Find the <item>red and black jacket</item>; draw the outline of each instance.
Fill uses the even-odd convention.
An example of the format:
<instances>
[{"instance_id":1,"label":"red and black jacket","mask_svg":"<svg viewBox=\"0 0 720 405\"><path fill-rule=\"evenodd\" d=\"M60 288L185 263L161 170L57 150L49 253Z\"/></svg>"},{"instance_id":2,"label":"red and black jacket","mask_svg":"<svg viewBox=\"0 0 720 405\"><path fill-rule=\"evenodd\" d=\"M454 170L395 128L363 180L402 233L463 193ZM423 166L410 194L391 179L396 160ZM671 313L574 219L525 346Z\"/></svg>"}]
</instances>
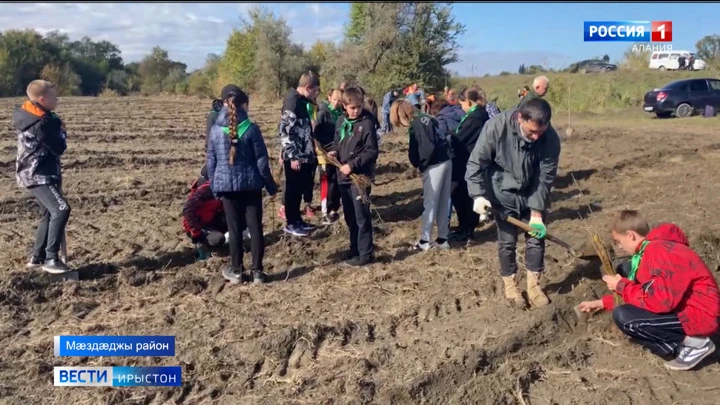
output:
<instances>
[{"instance_id":1,"label":"red and black jacket","mask_svg":"<svg viewBox=\"0 0 720 405\"><path fill-rule=\"evenodd\" d=\"M212 223L219 214L224 214L223 205L221 200L215 198L210 186L210 182L205 182L199 186L197 182L192 186L182 212L183 218L183 228L185 232L189 233L192 238L197 237L201 235L203 228Z\"/></svg>"},{"instance_id":2,"label":"red and black jacket","mask_svg":"<svg viewBox=\"0 0 720 405\"><path fill-rule=\"evenodd\" d=\"M720 294L717 283L710 271L703 261L690 247L686 236L680 228L670 223L664 223L653 229L645 239L648 243L641 258L634 282L624 277L617 285L616 292L621 295L625 303L659 314L676 313L687 335L702 337L713 335L718 329L718 316L720 316ZM603 299L604 309L613 310L613 295L605 295Z\"/></svg>"}]
</instances>

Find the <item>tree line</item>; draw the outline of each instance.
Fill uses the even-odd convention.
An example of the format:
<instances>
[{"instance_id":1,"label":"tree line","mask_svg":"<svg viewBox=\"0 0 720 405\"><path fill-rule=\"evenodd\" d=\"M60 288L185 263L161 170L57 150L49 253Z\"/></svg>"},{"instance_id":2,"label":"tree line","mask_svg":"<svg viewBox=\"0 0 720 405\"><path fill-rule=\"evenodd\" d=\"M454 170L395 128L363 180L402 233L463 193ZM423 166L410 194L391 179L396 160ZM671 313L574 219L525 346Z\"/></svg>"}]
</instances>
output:
<instances>
[{"instance_id":1,"label":"tree line","mask_svg":"<svg viewBox=\"0 0 720 405\"><path fill-rule=\"evenodd\" d=\"M44 36L33 30L11 30L0 33L0 97L23 95L28 82L40 77L57 83L62 95L126 95L132 93L216 96L224 85L232 82L254 94L267 98L277 98L294 85L303 71L312 70L321 74L323 92L341 81L361 83L372 96L380 97L389 89L415 82L429 89L441 89L449 80L448 64L458 61L458 38L466 28L454 20L449 4L406 2L402 3L351 3L349 19L341 41L318 41L308 49L291 40L292 30L284 19L261 7L254 7L227 38L225 52L221 55L209 54L202 68L188 72L186 64L170 59L167 51L157 46L138 62L124 63L119 46L108 41L95 41L87 37L73 41L65 34L53 31ZM696 42L697 55L712 65L720 60L720 35L709 35ZM647 67L647 55L627 52L621 67ZM539 65L523 66L517 68L520 74L535 74L555 71Z\"/></svg>"},{"instance_id":2,"label":"tree line","mask_svg":"<svg viewBox=\"0 0 720 405\"><path fill-rule=\"evenodd\" d=\"M156 47L138 62L124 63L119 46L108 41L94 41L88 37L73 41L68 36L57 31L42 35L33 30L11 30L0 33L0 97L23 95L27 84L38 77L55 82L63 96L80 95L174 94L206 96L216 96L225 84L234 83L254 94L269 98L276 98L295 85L303 71L311 70L320 73L324 92L341 81L361 83L370 94L380 97L389 89L415 82L429 88L441 88L450 76L447 66L458 60L458 38L466 29L453 19L450 6L437 3L408 3L353 3L345 32L341 41L317 41L309 50L291 40L292 31L286 20L261 7L254 7L227 38L226 49L222 55L209 54L202 68L188 72L186 64L171 60L166 50Z\"/></svg>"}]
</instances>

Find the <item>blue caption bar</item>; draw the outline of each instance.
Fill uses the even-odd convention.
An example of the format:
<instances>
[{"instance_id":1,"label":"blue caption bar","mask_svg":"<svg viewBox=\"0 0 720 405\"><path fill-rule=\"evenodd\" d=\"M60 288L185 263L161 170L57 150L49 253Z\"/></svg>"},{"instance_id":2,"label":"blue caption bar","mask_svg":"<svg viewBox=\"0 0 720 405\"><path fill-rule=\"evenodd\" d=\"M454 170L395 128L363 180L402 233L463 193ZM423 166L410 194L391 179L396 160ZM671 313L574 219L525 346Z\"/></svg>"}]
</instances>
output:
<instances>
[{"instance_id":1,"label":"blue caption bar","mask_svg":"<svg viewBox=\"0 0 720 405\"><path fill-rule=\"evenodd\" d=\"M652 27L650 21L584 21L584 42L651 42L651 37Z\"/></svg>"},{"instance_id":2,"label":"blue caption bar","mask_svg":"<svg viewBox=\"0 0 720 405\"><path fill-rule=\"evenodd\" d=\"M175 356L175 336L54 336L54 356L61 356Z\"/></svg>"},{"instance_id":3,"label":"blue caption bar","mask_svg":"<svg viewBox=\"0 0 720 405\"><path fill-rule=\"evenodd\" d=\"M182 366L129 367L119 366L113 367L54 367L54 386L85 386L140 387L164 387L181 386Z\"/></svg>"}]
</instances>

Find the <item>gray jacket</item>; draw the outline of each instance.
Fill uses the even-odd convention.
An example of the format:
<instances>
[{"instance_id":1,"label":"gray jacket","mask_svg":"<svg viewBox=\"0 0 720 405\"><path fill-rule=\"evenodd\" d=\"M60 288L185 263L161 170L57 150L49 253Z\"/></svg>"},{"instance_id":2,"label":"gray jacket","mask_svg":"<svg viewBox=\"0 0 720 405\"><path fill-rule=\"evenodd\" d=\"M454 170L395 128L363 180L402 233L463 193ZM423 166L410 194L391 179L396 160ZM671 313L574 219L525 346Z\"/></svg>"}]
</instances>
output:
<instances>
[{"instance_id":1,"label":"gray jacket","mask_svg":"<svg viewBox=\"0 0 720 405\"><path fill-rule=\"evenodd\" d=\"M551 186L556 176L561 148L559 137L551 124L542 137L535 142L527 142L521 137L516 108L497 115L485 124L468 160L465 178L468 184L468 191L471 198L486 197L496 208L500 208L507 213L521 214L529 209L545 213L550 207L549 197Z\"/></svg>"}]
</instances>

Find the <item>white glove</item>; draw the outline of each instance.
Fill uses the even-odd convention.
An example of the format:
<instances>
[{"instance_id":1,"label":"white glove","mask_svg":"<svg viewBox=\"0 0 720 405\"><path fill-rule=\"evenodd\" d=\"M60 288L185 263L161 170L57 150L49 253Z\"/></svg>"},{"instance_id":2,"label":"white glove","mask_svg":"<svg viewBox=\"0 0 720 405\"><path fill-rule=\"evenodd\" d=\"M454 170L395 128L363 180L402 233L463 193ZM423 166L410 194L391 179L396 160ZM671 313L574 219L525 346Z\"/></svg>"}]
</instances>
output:
<instances>
[{"instance_id":1,"label":"white glove","mask_svg":"<svg viewBox=\"0 0 720 405\"><path fill-rule=\"evenodd\" d=\"M482 216L483 215L487 215L488 210L491 206L490 202L485 198L483 197L479 197L474 200L473 209L476 213Z\"/></svg>"}]
</instances>

